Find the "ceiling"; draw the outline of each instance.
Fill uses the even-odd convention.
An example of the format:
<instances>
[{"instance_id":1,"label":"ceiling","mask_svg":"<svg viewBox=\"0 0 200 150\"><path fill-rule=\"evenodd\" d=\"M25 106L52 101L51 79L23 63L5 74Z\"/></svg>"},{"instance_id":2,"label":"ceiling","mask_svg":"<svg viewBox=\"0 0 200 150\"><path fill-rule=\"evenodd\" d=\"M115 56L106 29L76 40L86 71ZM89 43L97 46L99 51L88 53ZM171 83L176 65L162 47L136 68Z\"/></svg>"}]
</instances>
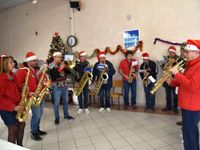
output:
<instances>
[{"instance_id":1,"label":"ceiling","mask_svg":"<svg viewBox=\"0 0 200 150\"><path fill-rule=\"evenodd\" d=\"M25 3L29 1L32 1L30 0L0 0L0 11L3 11L11 8L19 5Z\"/></svg>"}]
</instances>

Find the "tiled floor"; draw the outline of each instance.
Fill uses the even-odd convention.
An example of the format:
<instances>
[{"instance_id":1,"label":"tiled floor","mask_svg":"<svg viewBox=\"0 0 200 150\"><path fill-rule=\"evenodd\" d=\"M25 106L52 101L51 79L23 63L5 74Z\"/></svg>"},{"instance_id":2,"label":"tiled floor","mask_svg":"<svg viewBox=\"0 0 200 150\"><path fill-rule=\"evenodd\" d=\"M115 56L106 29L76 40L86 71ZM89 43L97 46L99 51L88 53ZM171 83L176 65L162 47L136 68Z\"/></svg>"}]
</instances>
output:
<instances>
[{"instance_id":1,"label":"tiled floor","mask_svg":"<svg viewBox=\"0 0 200 150\"><path fill-rule=\"evenodd\" d=\"M41 124L42 129L48 132L48 135L44 136L42 142L33 141L30 137L30 125L28 121L25 132L24 142L24 146L33 150L183 150L180 137L181 131L181 127L174 125L179 119L180 121L180 116L166 115L139 112L121 111L114 110L110 113L106 112L102 113L99 113L97 108L90 108L91 113L89 115L85 114L77 115L75 106L70 106L70 111L71 115L75 117L75 120L64 120L63 117L62 107L60 107L61 121L60 125L56 126L54 123L54 117L52 105L49 103L47 103L43 116ZM7 136L7 129L0 120L0 138L6 140Z\"/></svg>"}]
</instances>

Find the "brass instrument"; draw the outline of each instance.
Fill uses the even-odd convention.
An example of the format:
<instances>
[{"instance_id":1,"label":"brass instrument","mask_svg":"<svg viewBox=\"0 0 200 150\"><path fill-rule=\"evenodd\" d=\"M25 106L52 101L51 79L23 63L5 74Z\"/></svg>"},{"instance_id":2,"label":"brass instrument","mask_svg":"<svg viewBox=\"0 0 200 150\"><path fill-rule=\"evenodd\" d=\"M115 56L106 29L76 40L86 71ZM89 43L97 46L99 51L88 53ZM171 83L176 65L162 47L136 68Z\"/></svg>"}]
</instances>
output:
<instances>
[{"instance_id":1,"label":"brass instrument","mask_svg":"<svg viewBox=\"0 0 200 150\"><path fill-rule=\"evenodd\" d=\"M85 71L80 81L79 82L79 87L75 89L75 93L78 97L80 95L83 89L88 81L93 78L93 74L91 72ZM91 66L90 67L91 69Z\"/></svg>"},{"instance_id":2,"label":"brass instrument","mask_svg":"<svg viewBox=\"0 0 200 150\"><path fill-rule=\"evenodd\" d=\"M78 71L77 73L73 68L75 67L76 63L75 61L64 61L65 67L66 68L73 74L77 77L79 77Z\"/></svg>"},{"instance_id":3,"label":"brass instrument","mask_svg":"<svg viewBox=\"0 0 200 150\"><path fill-rule=\"evenodd\" d=\"M46 65L43 71L42 75L38 84L37 89L36 89L34 94L30 96L32 97L28 98L33 101L34 101L33 106L37 107L39 106L41 102L44 98L46 95L46 94L49 90L48 88L50 87L51 83L51 82L49 79L46 83L44 87L44 82L47 69L47 67Z\"/></svg>"},{"instance_id":4,"label":"brass instrument","mask_svg":"<svg viewBox=\"0 0 200 150\"><path fill-rule=\"evenodd\" d=\"M132 83L136 75L135 73L135 69L131 66L131 67L128 78L128 83Z\"/></svg>"},{"instance_id":5,"label":"brass instrument","mask_svg":"<svg viewBox=\"0 0 200 150\"><path fill-rule=\"evenodd\" d=\"M184 59L180 59L182 58L178 57L175 62L175 65L172 64L168 69L164 71L164 73L160 79L154 84L154 86L150 92L152 94L154 94L162 85L172 74L170 70L172 67L177 67L180 72L183 70L183 65L184 67L186 60Z\"/></svg>"},{"instance_id":6,"label":"brass instrument","mask_svg":"<svg viewBox=\"0 0 200 150\"><path fill-rule=\"evenodd\" d=\"M30 69L26 67L25 67L21 69L25 69L27 70L27 74L25 78L25 82L23 86L21 96L21 100L19 105L23 107L23 111L17 112L16 119L20 122L25 122L28 118L29 111L33 102L33 101L28 100L27 98L29 91L28 83L30 75Z\"/></svg>"},{"instance_id":7,"label":"brass instrument","mask_svg":"<svg viewBox=\"0 0 200 150\"><path fill-rule=\"evenodd\" d=\"M144 76L143 80L143 84L146 88L148 85L148 77L147 72L150 70L146 67L149 67L146 65L148 64L144 65L144 73L143 71Z\"/></svg>"},{"instance_id":8,"label":"brass instrument","mask_svg":"<svg viewBox=\"0 0 200 150\"><path fill-rule=\"evenodd\" d=\"M101 87L103 83L103 81L109 80L108 79L109 77L107 73L108 69L108 68L107 64L104 69L101 71L100 76L95 86L94 93L97 94L98 94Z\"/></svg>"}]
</instances>

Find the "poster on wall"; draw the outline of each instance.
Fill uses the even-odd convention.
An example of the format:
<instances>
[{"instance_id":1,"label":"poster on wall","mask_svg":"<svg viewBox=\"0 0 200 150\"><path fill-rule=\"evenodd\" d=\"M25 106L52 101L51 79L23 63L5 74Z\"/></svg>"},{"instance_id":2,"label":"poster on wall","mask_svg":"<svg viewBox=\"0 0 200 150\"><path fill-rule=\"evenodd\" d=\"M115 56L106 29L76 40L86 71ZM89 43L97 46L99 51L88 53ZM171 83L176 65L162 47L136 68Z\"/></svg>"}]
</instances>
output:
<instances>
[{"instance_id":1,"label":"poster on wall","mask_svg":"<svg viewBox=\"0 0 200 150\"><path fill-rule=\"evenodd\" d=\"M139 40L139 30L131 29L133 30L127 30L123 32L124 44L126 49L131 49L136 46Z\"/></svg>"}]
</instances>

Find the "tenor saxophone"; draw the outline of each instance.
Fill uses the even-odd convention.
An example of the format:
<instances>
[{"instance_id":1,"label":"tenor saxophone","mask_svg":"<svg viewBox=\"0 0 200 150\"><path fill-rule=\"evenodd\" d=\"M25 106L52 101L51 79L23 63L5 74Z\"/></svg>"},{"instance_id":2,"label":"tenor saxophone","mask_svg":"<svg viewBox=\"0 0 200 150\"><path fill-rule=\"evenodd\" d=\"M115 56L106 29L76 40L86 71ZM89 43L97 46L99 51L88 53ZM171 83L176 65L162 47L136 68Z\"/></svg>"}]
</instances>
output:
<instances>
[{"instance_id":1,"label":"tenor saxophone","mask_svg":"<svg viewBox=\"0 0 200 150\"><path fill-rule=\"evenodd\" d=\"M135 72L133 68L134 67L131 67L128 78L128 83L132 83L136 75L135 76Z\"/></svg>"},{"instance_id":2,"label":"tenor saxophone","mask_svg":"<svg viewBox=\"0 0 200 150\"><path fill-rule=\"evenodd\" d=\"M36 90L35 89L35 93L32 95L31 95L30 99L34 102L33 105L33 106L38 107L46 95L46 94L49 90L49 88L51 85L51 79L50 81L47 77L47 82L44 84L45 77L47 69L46 65L45 67L41 77Z\"/></svg>"},{"instance_id":3,"label":"tenor saxophone","mask_svg":"<svg viewBox=\"0 0 200 150\"><path fill-rule=\"evenodd\" d=\"M177 58L175 63L177 63L173 66L172 66L167 70L165 70L164 74L162 76L154 85L154 86L150 92L152 94L154 94L162 85L166 80L172 76L172 74L170 70L170 68L175 67L177 67L179 71L183 70L183 66L185 65L186 60L179 57Z\"/></svg>"},{"instance_id":4,"label":"tenor saxophone","mask_svg":"<svg viewBox=\"0 0 200 150\"><path fill-rule=\"evenodd\" d=\"M101 87L103 83L103 81L109 80L108 79L109 77L107 73L108 69L108 68L106 65L105 68L101 71L100 76L95 86L94 93L97 94L98 94Z\"/></svg>"},{"instance_id":5,"label":"tenor saxophone","mask_svg":"<svg viewBox=\"0 0 200 150\"><path fill-rule=\"evenodd\" d=\"M80 95L83 89L88 81L93 78L93 74L90 72L85 71L80 81L79 82L79 87L75 89L75 93L78 97Z\"/></svg>"},{"instance_id":6,"label":"tenor saxophone","mask_svg":"<svg viewBox=\"0 0 200 150\"><path fill-rule=\"evenodd\" d=\"M22 89L20 104L19 105L23 107L23 111L18 111L16 117L19 122L25 122L28 118L29 111L31 106L33 102L34 101L29 101L27 98L29 91L28 83L29 81L30 73L30 69L26 67L25 67L21 69L26 69L27 71L26 77L25 78L25 82Z\"/></svg>"}]
</instances>

